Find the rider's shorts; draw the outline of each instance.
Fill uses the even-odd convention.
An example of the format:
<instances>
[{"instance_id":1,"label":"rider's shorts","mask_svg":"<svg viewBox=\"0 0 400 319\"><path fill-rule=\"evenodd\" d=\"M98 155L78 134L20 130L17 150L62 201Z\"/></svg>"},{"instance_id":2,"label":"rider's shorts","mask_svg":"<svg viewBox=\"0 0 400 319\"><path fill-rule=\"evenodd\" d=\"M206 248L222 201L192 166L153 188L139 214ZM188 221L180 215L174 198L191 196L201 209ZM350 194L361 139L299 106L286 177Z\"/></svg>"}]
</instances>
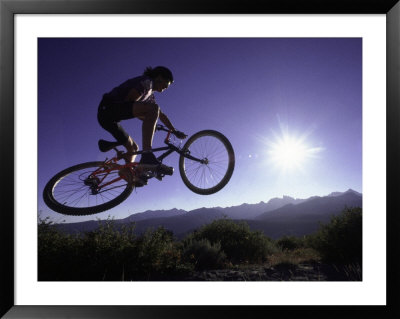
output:
<instances>
[{"instance_id":1,"label":"rider's shorts","mask_svg":"<svg viewBox=\"0 0 400 319\"><path fill-rule=\"evenodd\" d=\"M106 130L113 135L116 140L122 144L126 143L129 137L129 135L123 128L120 124L120 121L123 120L134 118L132 111L132 102L116 102L110 101L105 98L103 98L98 108L98 112L97 116L99 124Z\"/></svg>"}]
</instances>

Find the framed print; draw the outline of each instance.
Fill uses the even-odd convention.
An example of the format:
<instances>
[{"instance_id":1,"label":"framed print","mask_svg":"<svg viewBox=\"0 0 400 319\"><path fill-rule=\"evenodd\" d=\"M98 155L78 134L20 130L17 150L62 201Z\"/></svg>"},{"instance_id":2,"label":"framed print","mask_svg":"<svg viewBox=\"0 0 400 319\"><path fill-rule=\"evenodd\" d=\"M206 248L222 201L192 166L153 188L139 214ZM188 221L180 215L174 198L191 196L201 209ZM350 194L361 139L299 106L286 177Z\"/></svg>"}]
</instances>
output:
<instances>
[{"instance_id":1,"label":"framed print","mask_svg":"<svg viewBox=\"0 0 400 319\"><path fill-rule=\"evenodd\" d=\"M399 118L399 25L400 5L395 1L348 1L344 4L333 1L280 1L239 3L166 1L17 1L1 1L1 105L0 122L2 146L2 208L1 313L6 318L29 317L163 318L168 317L243 316L251 314L344 317L374 313L383 319L399 315L395 291L399 280L395 270L397 233L395 182L397 178ZM259 232L249 232L244 250L237 241L232 249L222 241L206 241L194 229L201 226L188 218L173 230L179 241L162 242L158 238L172 238L169 232L162 229L117 249L127 251L122 267L112 268L112 254L106 255L103 268L96 268L98 241L104 239L103 251L111 251L107 230L92 237L51 237L53 226L45 221L55 217L59 227L90 225L96 217L106 222L111 211L120 219L134 221L137 229L160 217L158 211L178 218L202 209L203 217L212 214L240 214L226 209L274 197L287 191L288 217L301 204L309 204L312 199L333 201L342 196L351 197L356 209L348 208L347 218L356 218L358 205L363 214L358 220L359 249L340 257L360 261L342 269L332 262L341 277L318 268L318 275L311 281L306 269L300 274L286 258L294 237L304 239L298 250L310 252L305 244L318 240L298 230L306 221L304 216L286 227L291 231L279 232L272 215L258 213L251 221L268 229L268 239ZM93 140L112 135L128 152L143 144L144 150L164 145L164 132L154 134L153 114L169 129L164 151L179 152L180 160L172 175L167 157L160 157L165 169L134 175L139 164L127 161L105 185L101 184L116 166L93 146ZM232 271L235 262L240 260L243 282L230 282L224 272L206 273L208 282L178 275L191 269L200 275L204 262L196 258L199 246L213 256L214 265L228 265ZM269 263L274 257L280 260L263 272L271 272L269 279L257 280L242 271L246 262L251 266L249 236L269 253ZM196 145L198 139L211 136L223 142L211 146L212 152L221 146L228 156L218 159L217 173L212 173L212 154L196 155L198 149L208 146L205 142ZM127 122L118 122L133 117L143 120L143 141L135 135L129 136ZM74 198L69 189L73 176L85 185L84 193ZM88 178L85 173L69 174L90 165L70 166L87 160L98 165ZM115 104L110 97L118 95L134 96L135 104L123 96L124 104ZM105 195L108 186L119 182L128 189L119 195L117 185ZM46 234L49 245L42 246L38 239L44 229L50 230ZM187 140L176 146L169 144L173 134ZM117 146L103 141L99 145L101 152ZM62 244L66 240L81 247L83 253ZM207 165L207 170L191 169L193 162ZM140 80L124 80L145 69ZM145 211L153 217L141 221L138 213ZM118 116L108 110L109 103L119 110ZM225 220L217 227L237 227ZM81 260L80 268L67 260L73 258ZM250 222L250 217L235 215L237 220ZM149 253L163 251L160 257L151 259ZM228 173L220 173L226 161ZM128 93L125 89L130 85L136 86ZM281 204L272 211L286 207Z\"/></svg>"}]
</instances>

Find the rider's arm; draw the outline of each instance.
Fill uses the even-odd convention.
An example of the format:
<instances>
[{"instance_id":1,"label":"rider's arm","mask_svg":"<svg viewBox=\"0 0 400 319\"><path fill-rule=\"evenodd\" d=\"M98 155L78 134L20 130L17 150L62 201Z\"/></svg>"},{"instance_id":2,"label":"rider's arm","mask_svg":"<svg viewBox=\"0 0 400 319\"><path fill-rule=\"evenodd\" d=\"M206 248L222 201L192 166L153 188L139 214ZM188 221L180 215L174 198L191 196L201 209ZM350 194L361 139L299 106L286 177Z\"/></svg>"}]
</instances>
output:
<instances>
[{"instance_id":1,"label":"rider's arm","mask_svg":"<svg viewBox=\"0 0 400 319\"><path fill-rule=\"evenodd\" d=\"M169 129L173 132L175 131L175 128L174 127L166 115L161 111L160 110L159 118L168 128Z\"/></svg>"}]
</instances>

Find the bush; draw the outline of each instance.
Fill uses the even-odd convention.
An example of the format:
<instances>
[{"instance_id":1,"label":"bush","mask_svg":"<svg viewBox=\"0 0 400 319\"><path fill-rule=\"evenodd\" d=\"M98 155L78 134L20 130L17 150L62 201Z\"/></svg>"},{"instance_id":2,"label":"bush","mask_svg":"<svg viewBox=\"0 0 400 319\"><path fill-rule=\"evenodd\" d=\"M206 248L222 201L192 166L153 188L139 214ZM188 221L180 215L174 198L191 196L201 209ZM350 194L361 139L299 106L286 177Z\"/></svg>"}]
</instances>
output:
<instances>
[{"instance_id":1,"label":"bush","mask_svg":"<svg viewBox=\"0 0 400 319\"><path fill-rule=\"evenodd\" d=\"M79 238L60 232L53 227L53 223L47 218L43 220L39 220L38 229L38 280L44 281L49 280L74 280L71 276L72 273L81 271L75 261L79 258L79 250L81 247Z\"/></svg>"},{"instance_id":2,"label":"bush","mask_svg":"<svg viewBox=\"0 0 400 319\"><path fill-rule=\"evenodd\" d=\"M221 244L219 243L212 244L206 239L194 240L196 239L186 239L183 244L183 257L185 262L189 263L194 265L194 269L197 270L216 269L223 268L226 264L227 260L226 255L221 249Z\"/></svg>"},{"instance_id":3,"label":"bush","mask_svg":"<svg viewBox=\"0 0 400 319\"><path fill-rule=\"evenodd\" d=\"M153 280L172 274L179 269L180 253L171 233L162 228L153 231L149 231L139 237L134 236L134 224L118 228L114 220L99 221L99 227L95 230L74 237L58 231L47 219L40 221L38 228L38 252L39 280L54 280L58 281L67 280L79 281L104 280Z\"/></svg>"},{"instance_id":4,"label":"bush","mask_svg":"<svg viewBox=\"0 0 400 319\"><path fill-rule=\"evenodd\" d=\"M362 208L345 209L341 215L332 218L331 222L322 226L315 234L302 238L286 236L276 241L271 240L258 231L251 231L248 224L227 219L217 220L199 229L180 242L175 241L172 233L161 227L155 230L150 230L140 236L134 234L135 225L120 226L113 220L99 221L99 227L93 231L73 236L61 232L47 219L38 221L38 277L40 281L47 280L60 281L67 280L72 281L111 280L115 281L128 280L170 280L178 277L186 271L224 268L228 265L246 263L262 263L268 260L271 264L294 264L321 259L326 262L345 265L352 265L350 269L357 275L361 269L362 251Z\"/></svg>"},{"instance_id":5,"label":"bush","mask_svg":"<svg viewBox=\"0 0 400 319\"><path fill-rule=\"evenodd\" d=\"M225 219L221 219L204 226L194 233L192 235L194 240L200 241L200 240L205 239L214 245L218 243L221 245L221 248L232 263L241 263L245 262L254 263L265 261L270 254L276 251L276 248L270 240L260 232L256 231L251 231L247 223L237 223L231 220Z\"/></svg>"},{"instance_id":6,"label":"bush","mask_svg":"<svg viewBox=\"0 0 400 319\"><path fill-rule=\"evenodd\" d=\"M361 265L362 259L362 208L346 208L340 215L332 217L330 224L322 225L317 233L309 237L309 242L310 246L317 250L320 254L323 260L328 262L345 264L358 263Z\"/></svg>"},{"instance_id":7,"label":"bush","mask_svg":"<svg viewBox=\"0 0 400 319\"><path fill-rule=\"evenodd\" d=\"M159 279L172 274L178 269L181 258L181 253L179 249L178 244L174 242L173 233L161 227L160 227L154 231L149 230L136 241L136 251L134 255L135 260L134 265L132 268L132 278L142 278L149 280Z\"/></svg>"},{"instance_id":8,"label":"bush","mask_svg":"<svg viewBox=\"0 0 400 319\"><path fill-rule=\"evenodd\" d=\"M283 236L283 237L277 240L276 243L282 250L293 250L301 248L303 248L305 245L304 239L302 238L297 237L293 236Z\"/></svg>"},{"instance_id":9,"label":"bush","mask_svg":"<svg viewBox=\"0 0 400 319\"><path fill-rule=\"evenodd\" d=\"M90 232L84 233L81 238L82 246L80 250L81 255L80 262L82 266L82 270L80 274L83 280L125 280L129 274L129 270L135 260L134 257L137 249L136 244L136 237L134 234L134 223L119 230L114 220L107 219L106 221L99 221L99 227L95 230Z\"/></svg>"}]
</instances>

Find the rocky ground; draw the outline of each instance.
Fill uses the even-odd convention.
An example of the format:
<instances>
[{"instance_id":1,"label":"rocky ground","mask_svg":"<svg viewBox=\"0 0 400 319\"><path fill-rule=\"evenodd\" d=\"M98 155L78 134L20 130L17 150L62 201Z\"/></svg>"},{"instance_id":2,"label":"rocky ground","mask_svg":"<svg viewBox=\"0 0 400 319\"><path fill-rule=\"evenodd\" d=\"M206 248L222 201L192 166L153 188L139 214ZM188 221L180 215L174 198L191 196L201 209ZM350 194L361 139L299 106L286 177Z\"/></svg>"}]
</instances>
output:
<instances>
[{"instance_id":1,"label":"rocky ground","mask_svg":"<svg viewBox=\"0 0 400 319\"><path fill-rule=\"evenodd\" d=\"M230 269L217 270L197 271L176 280L193 281L362 281L361 271L358 267L326 265L327 264L313 263L315 264L279 265L273 267L268 265L262 266L258 265L250 266L234 267Z\"/></svg>"}]
</instances>

